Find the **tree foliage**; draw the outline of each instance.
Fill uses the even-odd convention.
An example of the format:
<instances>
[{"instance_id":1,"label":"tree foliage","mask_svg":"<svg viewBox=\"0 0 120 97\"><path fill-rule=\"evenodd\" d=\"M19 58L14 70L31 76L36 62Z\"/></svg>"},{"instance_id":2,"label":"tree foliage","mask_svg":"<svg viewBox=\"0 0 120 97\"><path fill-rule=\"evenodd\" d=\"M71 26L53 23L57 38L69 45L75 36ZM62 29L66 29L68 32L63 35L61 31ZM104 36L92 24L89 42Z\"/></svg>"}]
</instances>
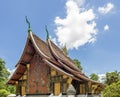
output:
<instances>
[{"instance_id":1,"label":"tree foliage","mask_svg":"<svg viewBox=\"0 0 120 97\"><path fill-rule=\"evenodd\" d=\"M115 83L110 84L112 85L107 85L107 86L104 90L102 94L103 96L104 97L120 97L120 81L119 81Z\"/></svg>"},{"instance_id":2,"label":"tree foliage","mask_svg":"<svg viewBox=\"0 0 120 97\"><path fill-rule=\"evenodd\" d=\"M73 59L73 60L75 64L80 70L81 72L83 69L79 60L77 59ZM65 55L68 56L68 53L66 45L64 45L61 50L62 50Z\"/></svg>"},{"instance_id":3,"label":"tree foliage","mask_svg":"<svg viewBox=\"0 0 120 97\"><path fill-rule=\"evenodd\" d=\"M8 79L8 77L10 74L10 73L5 66L5 61L3 61L0 57L0 97L6 97L8 94L13 93L15 92L15 88L12 86L7 86L6 83Z\"/></svg>"},{"instance_id":4,"label":"tree foliage","mask_svg":"<svg viewBox=\"0 0 120 97\"><path fill-rule=\"evenodd\" d=\"M0 82L5 81L8 77L10 73L8 71L5 66L5 61L3 61L0 57Z\"/></svg>"},{"instance_id":5,"label":"tree foliage","mask_svg":"<svg viewBox=\"0 0 120 97\"><path fill-rule=\"evenodd\" d=\"M72 60L74 61L76 66L82 71L83 69L79 60L77 59Z\"/></svg>"},{"instance_id":6,"label":"tree foliage","mask_svg":"<svg viewBox=\"0 0 120 97\"><path fill-rule=\"evenodd\" d=\"M10 94L10 92L4 89L0 89L0 97L8 97L6 96Z\"/></svg>"},{"instance_id":7,"label":"tree foliage","mask_svg":"<svg viewBox=\"0 0 120 97\"><path fill-rule=\"evenodd\" d=\"M97 74L93 73L90 75L90 79L95 80L93 81L98 81L99 80L99 76Z\"/></svg>"},{"instance_id":8,"label":"tree foliage","mask_svg":"<svg viewBox=\"0 0 120 97\"><path fill-rule=\"evenodd\" d=\"M120 80L120 72L115 71L113 72L107 72L106 74L106 78L105 83L109 85Z\"/></svg>"}]
</instances>

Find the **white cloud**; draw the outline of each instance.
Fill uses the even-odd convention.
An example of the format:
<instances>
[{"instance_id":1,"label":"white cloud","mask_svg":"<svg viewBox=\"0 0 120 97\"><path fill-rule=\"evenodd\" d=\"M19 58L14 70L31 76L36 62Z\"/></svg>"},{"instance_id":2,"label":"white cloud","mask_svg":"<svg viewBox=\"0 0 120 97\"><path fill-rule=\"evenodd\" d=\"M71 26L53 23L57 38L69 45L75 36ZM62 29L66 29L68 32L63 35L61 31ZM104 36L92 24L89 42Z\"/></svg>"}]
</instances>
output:
<instances>
[{"instance_id":1,"label":"white cloud","mask_svg":"<svg viewBox=\"0 0 120 97\"><path fill-rule=\"evenodd\" d=\"M104 27L105 32L106 31L109 30L109 26L106 24Z\"/></svg>"},{"instance_id":2,"label":"white cloud","mask_svg":"<svg viewBox=\"0 0 120 97\"><path fill-rule=\"evenodd\" d=\"M56 45L58 45L57 42L56 38L53 38L50 36L51 41Z\"/></svg>"},{"instance_id":3,"label":"white cloud","mask_svg":"<svg viewBox=\"0 0 120 97\"><path fill-rule=\"evenodd\" d=\"M80 6L84 4L85 0L74 0L78 6Z\"/></svg>"},{"instance_id":4,"label":"white cloud","mask_svg":"<svg viewBox=\"0 0 120 97\"><path fill-rule=\"evenodd\" d=\"M55 24L57 25L56 34L58 38L58 41L62 47L65 43L68 49L72 49L74 48L79 49L77 48L87 43L92 43L96 41L96 35L97 33L96 24L95 20L96 16L92 9L84 10L83 12L83 8L80 7L82 6L78 6L83 4L84 0L67 0L66 5L66 14L67 14L65 18L63 18L63 19L58 16L55 20Z\"/></svg>"},{"instance_id":5,"label":"white cloud","mask_svg":"<svg viewBox=\"0 0 120 97\"><path fill-rule=\"evenodd\" d=\"M114 7L114 4L110 3L107 4L107 5L103 7L99 7L98 10L101 14L106 14L110 12Z\"/></svg>"},{"instance_id":6,"label":"white cloud","mask_svg":"<svg viewBox=\"0 0 120 97\"><path fill-rule=\"evenodd\" d=\"M8 68L7 70L11 73L10 74L14 72L16 70L14 69L12 70Z\"/></svg>"},{"instance_id":7,"label":"white cloud","mask_svg":"<svg viewBox=\"0 0 120 97\"><path fill-rule=\"evenodd\" d=\"M16 69L16 68L12 70L8 69L7 69L10 73L9 77L7 78L10 79Z\"/></svg>"},{"instance_id":8,"label":"white cloud","mask_svg":"<svg viewBox=\"0 0 120 97\"><path fill-rule=\"evenodd\" d=\"M106 74L98 74L99 78L100 83L101 82L104 82L105 80Z\"/></svg>"}]
</instances>

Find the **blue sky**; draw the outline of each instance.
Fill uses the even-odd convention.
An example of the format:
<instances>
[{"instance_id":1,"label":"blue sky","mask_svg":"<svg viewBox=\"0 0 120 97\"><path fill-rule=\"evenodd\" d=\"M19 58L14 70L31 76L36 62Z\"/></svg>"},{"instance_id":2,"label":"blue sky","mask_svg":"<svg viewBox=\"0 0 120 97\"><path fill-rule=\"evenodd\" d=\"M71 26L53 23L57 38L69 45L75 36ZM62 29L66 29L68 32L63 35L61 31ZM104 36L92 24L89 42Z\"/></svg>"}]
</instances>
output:
<instances>
[{"instance_id":1,"label":"blue sky","mask_svg":"<svg viewBox=\"0 0 120 97\"><path fill-rule=\"evenodd\" d=\"M92 73L103 74L107 72L110 72L115 70L120 71L120 31L119 33L120 25L120 5L119 0L51 0L16 0L1 0L0 3L0 57L5 60L6 64L6 67L11 70L14 69L15 64L17 63L21 55L25 45L27 36L27 25L25 20L25 16L28 16L28 18L31 24L31 28L34 33L44 40L46 39L45 25L47 25L52 40L58 44L56 45L63 46L65 43L69 50L69 56L74 59L75 58L79 59L83 68L83 72L89 75Z\"/></svg>"}]
</instances>

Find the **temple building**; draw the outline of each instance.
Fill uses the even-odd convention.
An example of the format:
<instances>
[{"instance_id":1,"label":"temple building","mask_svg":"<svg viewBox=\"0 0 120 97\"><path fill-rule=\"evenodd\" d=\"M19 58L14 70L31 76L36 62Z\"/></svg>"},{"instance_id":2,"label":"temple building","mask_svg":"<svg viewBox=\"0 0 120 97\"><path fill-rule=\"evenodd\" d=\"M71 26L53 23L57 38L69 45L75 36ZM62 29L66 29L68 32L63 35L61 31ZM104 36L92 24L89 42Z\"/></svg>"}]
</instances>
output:
<instances>
[{"instance_id":1,"label":"temple building","mask_svg":"<svg viewBox=\"0 0 120 97\"><path fill-rule=\"evenodd\" d=\"M96 94L100 94L103 89L103 87L104 85L98 82L92 80L88 78L85 74L81 72L77 66L75 64L73 60L69 57L48 38L47 37L46 42L43 41L30 30L28 30L28 34L26 44L23 52L18 62L15 66L15 70L13 74L12 74L7 83L8 84L15 85L16 87L16 94L19 95L50 95L52 92L54 95L58 95L61 93L65 96L70 85L72 85L76 91L76 95L83 95L89 93Z\"/></svg>"}]
</instances>

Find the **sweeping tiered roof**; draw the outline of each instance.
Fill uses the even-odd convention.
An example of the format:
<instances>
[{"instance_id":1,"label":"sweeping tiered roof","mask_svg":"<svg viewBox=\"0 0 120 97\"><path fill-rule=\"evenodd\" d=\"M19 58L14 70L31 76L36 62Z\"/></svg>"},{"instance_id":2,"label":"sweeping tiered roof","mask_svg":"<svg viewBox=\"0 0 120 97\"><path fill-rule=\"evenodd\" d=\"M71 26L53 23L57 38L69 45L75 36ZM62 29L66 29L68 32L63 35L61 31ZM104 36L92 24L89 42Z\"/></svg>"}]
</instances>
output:
<instances>
[{"instance_id":1,"label":"sweeping tiered roof","mask_svg":"<svg viewBox=\"0 0 120 97\"><path fill-rule=\"evenodd\" d=\"M78 69L73 60L63 53L63 51L61 51L61 49L56 46L48 37L47 42L42 41L41 39L34 34L33 33L31 30L29 33L28 31L28 35L26 44L22 55L20 59L16 65L16 69L12 75L9 79L7 83L10 84L14 84L20 79L27 69L26 64L29 64L31 62L31 58L32 59L34 54L37 53L45 63L46 64L52 68L70 77L72 77L72 78L82 82L83 81L89 81L96 84L97 83L99 82L96 82L90 79Z\"/></svg>"}]
</instances>

